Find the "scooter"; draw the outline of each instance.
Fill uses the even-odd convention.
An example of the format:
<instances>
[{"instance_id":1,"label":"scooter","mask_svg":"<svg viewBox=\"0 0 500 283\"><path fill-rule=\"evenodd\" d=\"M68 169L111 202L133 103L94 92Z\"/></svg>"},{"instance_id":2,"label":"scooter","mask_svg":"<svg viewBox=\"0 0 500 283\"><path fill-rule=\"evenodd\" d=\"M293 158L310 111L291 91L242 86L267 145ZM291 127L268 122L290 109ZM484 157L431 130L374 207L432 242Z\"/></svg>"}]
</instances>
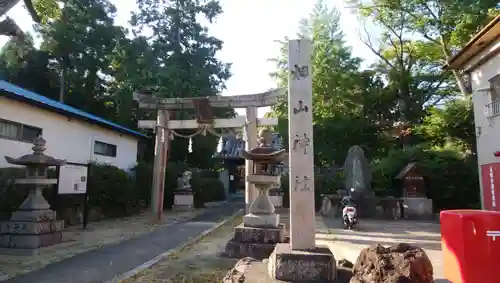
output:
<instances>
[{"instance_id":1,"label":"scooter","mask_svg":"<svg viewBox=\"0 0 500 283\"><path fill-rule=\"evenodd\" d=\"M344 229L347 229L352 230L356 226L358 221L357 220L356 209L354 206L350 205L344 207L342 212L344 224Z\"/></svg>"}]
</instances>

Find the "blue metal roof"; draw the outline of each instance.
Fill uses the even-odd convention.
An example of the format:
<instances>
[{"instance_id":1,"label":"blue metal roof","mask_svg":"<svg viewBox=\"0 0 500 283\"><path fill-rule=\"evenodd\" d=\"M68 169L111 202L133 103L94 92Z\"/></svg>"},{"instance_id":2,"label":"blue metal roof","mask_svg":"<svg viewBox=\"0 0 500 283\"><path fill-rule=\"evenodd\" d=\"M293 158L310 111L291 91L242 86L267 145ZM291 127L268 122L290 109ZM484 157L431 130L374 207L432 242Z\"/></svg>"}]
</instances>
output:
<instances>
[{"instance_id":1,"label":"blue metal roof","mask_svg":"<svg viewBox=\"0 0 500 283\"><path fill-rule=\"evenodd\" d=\"M147 136L137 131L132 130L91 114L70 106L48 98L7 82L3 80L0 80L0 90L4 90L17 97L22 99L28 103L40 104L54 111L64 114L77 117L92 123L103 125L120 132L126 133L131 135L136 136L147 138Z\"/></svg>"}]
</instances>

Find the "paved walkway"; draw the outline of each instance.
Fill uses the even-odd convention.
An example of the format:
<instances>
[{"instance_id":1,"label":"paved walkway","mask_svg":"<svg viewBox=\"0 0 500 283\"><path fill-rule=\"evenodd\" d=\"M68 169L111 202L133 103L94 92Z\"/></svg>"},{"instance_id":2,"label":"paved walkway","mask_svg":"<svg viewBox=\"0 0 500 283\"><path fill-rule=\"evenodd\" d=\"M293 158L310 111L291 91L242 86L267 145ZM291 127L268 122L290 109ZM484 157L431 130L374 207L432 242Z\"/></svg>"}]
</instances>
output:
<instances>
[{"instance_id":1,"label":"paved walkway","mask_svg":"<svg viewBox=\"0 0 500 283\"><path fill-rule=\"evenodd\" d=\"M105 247L87 252L59 262L49 265L44 268L2 282L9 283L90 283L102 283L130 270L168 250L176 247L206 230L245 206L241 201L233 201L223 206L212 208L204 214L187 221L160 228L150 233L140 237L124 241L118 244Z\"/></svg>"}]
</instances>

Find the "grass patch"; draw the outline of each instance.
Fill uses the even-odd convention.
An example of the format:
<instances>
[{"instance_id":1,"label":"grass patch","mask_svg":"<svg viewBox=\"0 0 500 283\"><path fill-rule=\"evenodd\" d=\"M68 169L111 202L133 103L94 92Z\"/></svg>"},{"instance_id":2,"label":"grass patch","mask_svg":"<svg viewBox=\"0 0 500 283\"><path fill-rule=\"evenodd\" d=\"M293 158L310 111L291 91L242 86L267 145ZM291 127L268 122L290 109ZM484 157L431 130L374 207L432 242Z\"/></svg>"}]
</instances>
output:
<instances>
[{"instance_id":1,"label":"grass patch","mask_svg":"<svg viewBox=\"0 0 500 283\"><path fill-rule=\"evenodd\" d=\"M220 282L226 274L235 264L237 260L220 257L218 256L224 249L226 243L233 235L234 227L238 225L242 222L242 216L239 216L226 223L208 235L200 239L196 242L186 246L170 254L168 257L149 268L128 279L119 282L123 283L211 283Z\"/></svg>"}]
</instances>

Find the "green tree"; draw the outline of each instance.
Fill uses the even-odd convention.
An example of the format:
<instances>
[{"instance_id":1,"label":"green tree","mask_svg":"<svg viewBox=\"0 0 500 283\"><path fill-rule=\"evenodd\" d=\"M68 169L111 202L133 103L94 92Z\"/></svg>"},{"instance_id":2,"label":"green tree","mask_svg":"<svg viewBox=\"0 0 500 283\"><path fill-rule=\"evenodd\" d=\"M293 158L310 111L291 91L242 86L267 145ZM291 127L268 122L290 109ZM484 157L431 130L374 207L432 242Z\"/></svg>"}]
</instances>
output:
<instances>
[{"instance_id":1,"label":"green tree","mask_svg":"<svg viewBox=\"0 0 500 283\"><path fill-rule=\"evenodd\" d=\"M222 47L222 41L208 34L208 28L199 21L200 15L211 23L222 11L218 1L204 1L184 0L168 1L164 6L160 1L138 0L139 11L132 16L133 31L137 34L143 31L150 30L154 33L146 40L150 45L154 59L155 65L151 67L153 77L147 74L148 85L142 87L149 87L162 97L204 97L218 95L225 86L225 82L230 76L229 65L218 60L215 55ZM195 159L204 164L210 163L218 141L218 137L195 137L193 143L193 152L190 156L197 155ZM176 161L187 161L194 158L188 158L188 140L178 138L173 141L170 159ZM213 114L219 117L225 117L234 115L234 111L226 109L216 109ZM177 112L172 119L181 119L192 118L195 112ZM183 134L189 134L189 131L182 131ZM204 142L196 142L201 139Z\"/></svg>"},{"instance_id":2,"label":"green tree","mask_svg":"<svg viewBox=\"0 0 500 283\"><path fill-rule=\"evenodd\" d=\"M433 107L428 110L428 115L424 118L422 123L415 128L415 132L419 135L423 137L425 141L438 146L443 146L449 143L453 143L462 146L463 150L470 152L473 148L476 141L476 136L473 118L472 103L470 99L458 100L449 101L442 107Z\"/></svg>"},{"instance_id":3,"label":"green tree","mask_svg":"<svg viewBox=\"0 0 500 283\"><path fill-rule=\"evenodd\" d=\"M390 94L385 91L383 80L371 71L359 72L361 59L354 57L349 47L345 44L342 32L339 26L339 12L334 9L328 9L321 1L318 2L309 18L302 20L300 36L310 38L313 44L312 55L313 115L316 163L325 165L333 162L342 163L349 147L355 144L360 144L372 155L383 148L380 142L384 139L379 134L380 127L384 127L380 122L391 118L392 99L387 99ZM288 53L287 38L281 42L281 51L279 56L273 60L277 66L277 71L272 74L280 87L286 87L288 82L287 59ZM278 128L283 136L287 136L287 101L283 100L273 107L269 115L281 118L281 122Z\"/></svg>"},{"instance_id":4,"label":"green tree","mask_svg":"<svg viewBox=\"0 0 500 283\"><path fill-rule=\"evenodd\" d=\"M23 42L16 39L11 39L0 49L0 75L3 79L15 84L23 86L25 88L39 93L43 93L50 97L51 94L57 94L57 75L53 70L49 68L50 56L45 52L36 49L33 44L33 39L29 34L23 37Z\"/></svg>"},{"instance_id":5,"label":"green tree","mask_svg":"<svg viewBox=\"0 0 500 283\"><path fill-rule=\"evenodd\" d=\"M120 39L124 37L123 28L114 25L113 17L117 10L108 0L70 0L65 2L60 18L40 28L43 38L41 50L47 51L58 64L52 67L59 70L60 76L60 87L59 100L87 111L106 117L107 103L106 90L107 80L105 76L109 75L110 57Z\"/></svg>"},{"instance_id":6,"label":"green tree","mask_svg":"<svg viewBox=\"0 0 500 283\"><path fill-rule=\"evenodd\" d=\"M453 1L432 0L428 1L418 0L374 0L368 1L348 0L360 15L380 25L386 30L390 30L394 33L416 36L424 40L426 44L434 46L436 63L443 65L447 63L455 51L461 48L471 37L500 11L500 4L495 0L475 0ZM453 71L453 76L460 92L464 95L468 95L464 79L458 71Z\"/></svg>"}]
</instances>

